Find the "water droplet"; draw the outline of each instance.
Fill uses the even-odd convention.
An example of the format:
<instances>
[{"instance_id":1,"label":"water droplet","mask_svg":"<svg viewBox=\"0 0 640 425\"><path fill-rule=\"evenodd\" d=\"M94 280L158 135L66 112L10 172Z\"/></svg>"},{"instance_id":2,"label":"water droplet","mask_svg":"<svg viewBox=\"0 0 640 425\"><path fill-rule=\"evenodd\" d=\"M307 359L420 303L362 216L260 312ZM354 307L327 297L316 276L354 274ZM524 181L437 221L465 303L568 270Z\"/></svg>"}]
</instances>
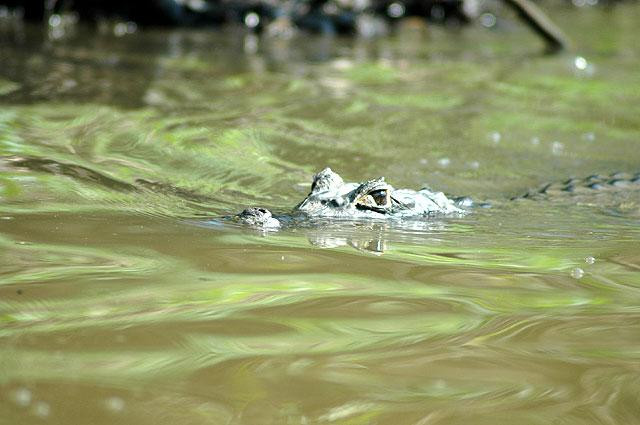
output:
<instances>
[{"instance_id":1,"label":"water droplet","mask_svg":"<svg viewBox=\"0 0 640 425\"><path fill-rule=\"evenodd\" d=\"M118 413L123 411L125 406L125 403L123 399L119 397L109 397L105 402L107 409L111 410L113 412Z\"/></svg>"},{"instance_id":2,"label":"water droplet","mask_svg":"<svg viewBox=\"0 0 640 425\"><path fill-rule=\"evenodd\" d=\"M250 28L256 28L260 23L260 18L258 14L254 12L250 12L245 16L244 21L245 25Z\"/></svg>"},{"instance_id":3,"label":"water droplet","mask_svg":"<svg viewBox=\"0 0 640 425\"><path fill-rule=\"evenodd\" d=\"M421 158L419 161L420 164L422 165L426 165L428 164L428 160L425 158Z\"/></svg>"},{"instance_id":4,"label":"water droplet","mask_svg":"<svg viewBox=\"0 0 640 425\"><path fill-rule=\"evenodd\" d=\"M49 26L53 28L58 27L62 22L62 17L58 14L52 14L49 19L48 22Z\"/></svg>"},{"instance_id":5,"label":"water droplet","mask_svg":"<svg viewBox=\"0 0 640 425\"><path fill-rule=\"evenodd\" d=\"M594 264L596 260L593 256L588 256L585 258L585 262L588 264Z\"/></svg>"},{"instance_id":6,"label":"water droplet","mask_svg":"<svg viewBox=\"0 0 640 425\"><path fill-rule=\"evenodd\" d=\"M32 395L31 391L26 388L18 388L14 393L14 399L17 404L23 407L27 406L31 403L32 399Z\"/></svg>"},{"instance_id":7,"label":"water droplet","mask_svg":"<svg viewBox=\"0 0 640 425\"><path fill-rule=\"evenodd\" d=\"M587 68L588 64L587 60L584 57L578 56L574 59L574 66L579 70L584 70Z\"/></svg>"},{"instance_id":8,"label":"water droplet","mask_svg":"<svg viewBox=\"0 0 640 425\"><path fill-rule=\"evenodd\" d=\"M490 140L494 142L493 143L497 144L500 142L501 138L501 134L498 132L491 132L489 135Z\"/></svg>"},{"instance_id":9,"label":"water droplet","mask_svg":"<svg viewBox=\"0 0 640 425\"><path fill-rule=\"evenodd\" d=\"M583 277L584 275L584 271L580 268L577 267L571 270L571 277L573 277L575 279L579 279Z\"/></svg>"},{"instance_id":10,"label":"water droplet","mask_svg":"<svg viewBox=\"0 0 640 425\"><path fill-rule=\"evenodd\" d=\"M592 76L595 72L595 67L592 63L588 62L585 58L581 56L576 56L573 61L573 66L576 72L576 75L583 76Z\"/></svg>"},{"instance_id":11,"label":"water droplet","mask_svg":"<svg viewBox=\"0 0 640 425\"><path fill-rule=\"evenodd\" d=\"M438 160L438 165L440 165L442 167L447 167L451 163L450 159L445 157Z\"/></svg>"},{"instance_id":12,"label":"water droplet","mask_svg":"<svg viewBox=\"0 0 640 425\"><path fill-rule=\"evenodd\" d=\"M469 163L469 167L476 170L479 169L480 165L479 161L472 161Z\"/></svg>"},{"instance_id":13,"label":"water droplet","mask_svg":"<svg viewBox=\"0 0 640 425\"><path fill-rule=\"evenodd\" d=\"M285 260L285 256L281 256L281 260L284 261Z\"/></svg>"},{"instance_id":14,"label":"water droplet","mask_svg":"<svg viewBox=\"0 0 640 425\"><path fill-rule=\"evenodd\" d=\"M35 404L34 407L33 411L35 415L39 417L44 418L48 417L50 414L50 407L48 403L40 401Z\"/></svg>"},{"instance_id":15,"label":"water droplet","mask_svg":"<svg viewBox=\"0 0 640 425\"><path fill-rule=\"evenodd\" d=\"M387 14L392 18L398 18L404 15L405 13L405 8L403 4L397 2L393 2L395 3L390 4L387 9Z\"/></svg>"},{"instance_id":16,"label":"water droplet","mask_svg":"<svg viewBox=\"0 0 640 425\"><path fill-rule=\"evenodd\" d=\"M533 137L531 140L531 144L535 146L539 145L540 143L540 138L538 137Z\"/></svg>"},{"instance_id":17,"label":"water droplet","mask_svg":"<svg viewBox=\"0 0 640 425\"><path fill-rule=\"evenodd\" d=\"M495 15L491 13L484 13L480 16L479 20L481 25L487 28L490 28L495 26L497 22L497 19Z\"/></svg>"},{"instance_id":18,"label":"water droplet","mask_svg":"<svg viewBox=\"0 0 640 425\"><path fill-rule=\"evenodd\" d=\"M561 154L564 150L564 144L560 142L556 141L553 141L551 145L551 149L553 154L557 155Z\"/></svg>"}]
</instances>

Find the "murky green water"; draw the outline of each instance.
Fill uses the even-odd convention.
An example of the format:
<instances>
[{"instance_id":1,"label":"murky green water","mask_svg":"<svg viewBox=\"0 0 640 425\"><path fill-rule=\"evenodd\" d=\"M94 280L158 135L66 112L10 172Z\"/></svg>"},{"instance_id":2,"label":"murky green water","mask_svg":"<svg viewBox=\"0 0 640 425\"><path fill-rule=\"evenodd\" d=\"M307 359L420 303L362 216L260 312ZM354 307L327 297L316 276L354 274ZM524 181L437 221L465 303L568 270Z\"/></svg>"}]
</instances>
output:
<instances>
[{"instance_id":1,"label":"murky green water","mask_svg":"<svg viewBox=\"0 0 640 425\"><path fill-rule=\"evenodd\" d=\"M638 6L627 5L611 10L559 11L557 18L576 42L576 50L561 56L542 56L539 42L525 31L492 32L472 28L461 32L408 26L394 36L376 41L298 37L291 40L256 39L239 32L150 31L119 38L80 30L60 40L47 41L37 28L3 29L0 50L0 319L0 424L116 424L633 424L640 418L640 189L629 189L510 203L510 197L547 182L596 173L640 171L640 46L637 38ZM264 234L214 220L254 204L285 212L305 196L312 173L328 165L352 181L383 175L397 187L429 187L494 203L463 217L437 219L409 227L371 223L325 225Z\"/></svg>"}]
</instances>

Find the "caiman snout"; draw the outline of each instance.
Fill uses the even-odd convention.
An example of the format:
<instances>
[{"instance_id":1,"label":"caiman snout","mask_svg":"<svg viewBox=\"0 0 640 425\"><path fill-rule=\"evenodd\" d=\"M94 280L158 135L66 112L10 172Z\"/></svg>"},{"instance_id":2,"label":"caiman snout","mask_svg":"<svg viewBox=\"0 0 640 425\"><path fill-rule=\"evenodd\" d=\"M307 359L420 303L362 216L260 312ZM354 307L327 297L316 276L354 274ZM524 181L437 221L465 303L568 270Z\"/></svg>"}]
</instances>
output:
<instances>
[{"instance_id":1,"label":"caiman snout","mask_svg":"<svg viewBox=\"0 0 640 425\"><path fill-rule=\"evenodd\" d=\"M280 227L280 223L272 214L268 209L260 207L252 207L246 209L236 216L238 220L244 224L251 226L263 228L276 228Z\"/></svg>"}]
</instances>

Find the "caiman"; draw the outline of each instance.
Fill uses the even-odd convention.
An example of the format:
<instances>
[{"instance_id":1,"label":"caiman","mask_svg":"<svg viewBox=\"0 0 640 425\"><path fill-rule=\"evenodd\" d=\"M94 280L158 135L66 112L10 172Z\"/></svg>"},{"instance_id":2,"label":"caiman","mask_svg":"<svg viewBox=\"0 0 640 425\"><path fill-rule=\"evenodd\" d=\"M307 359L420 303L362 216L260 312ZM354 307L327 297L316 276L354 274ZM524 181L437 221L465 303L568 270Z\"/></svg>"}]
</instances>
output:
<instances>
[{"instance_id":1,"label":"caiman","mask_svg":"<svg viewBox=\"0 0 640 425\"><path fill-rule=\"evenodd\" d=\"M345 183L343 179L328 167L314 175L310 193L295 207L290 215L274 216L268 209L256 207L246 209L233 218L239 222L254 227L269 229L276 229L288 223L295 223L305 219L330 218L353 220L364 219L395 220L412 218L417 219L432 217L440 215L465 215L475 203L468 197L447 197L444 193L425 188L420 190L396 189L385 181L384 177L357 183ZM539 189L527 192L511 199L530 199L545 196L554 192L573 194L626 187L640 189L640 173L633 174L615 173L607 176L592 175L582 179L571 179L555 184L548 184ZM488 203L479 203L478 206L488 206Z\"/></svg>"},{"instance_id":2,"label":"caiman","mask_svg":"<svg viewBox=\"0 0 640 425\"><path fill-rule=\"evenodd\" d=\"M437 221L427 219L442 216L462 216L474 208L492 206L487 202L474 202L470 197L448 197L444 193L425 188L420 190L396 189L388 183L382 177L359 183L345 183L343 179L328 167L313 176L310 193L289 213L275 216L265 208L250 207L231 219L255 228L272 229L309 223L317 219L331 219L335 221L368 221L394 223L402 222L404 228ZM515 197L510 200L522 200L546 198L557 199L559 195L576 203L605 206L612 201L621 202L625 207L635 209L640 203L640 172L635 174L617 173L606 175L593 175L579 179L573 178L553 184L548 184ZM5 165L15 168L66 176L89 183L98 184L117 191L130 192L158 192L195 202L214 202L213 198L162 183L138 179L131 183L118 180L83 166L34 157L10 156L0 156L0 172Z\"/></svg>"}]
</instances>

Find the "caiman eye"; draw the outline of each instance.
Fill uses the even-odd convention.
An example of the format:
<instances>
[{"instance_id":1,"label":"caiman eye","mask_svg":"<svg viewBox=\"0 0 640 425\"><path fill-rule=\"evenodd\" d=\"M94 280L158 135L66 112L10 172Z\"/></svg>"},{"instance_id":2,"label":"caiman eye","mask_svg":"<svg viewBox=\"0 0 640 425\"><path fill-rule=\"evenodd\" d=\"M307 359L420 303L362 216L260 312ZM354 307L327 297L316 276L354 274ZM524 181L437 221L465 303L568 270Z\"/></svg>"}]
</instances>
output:
<instances>
[{"instance_id":1,"label":"caiman eye","mask_svg":"<svg viewBox=\"0 0 640 425\"><path fill-rule=\"evenodd\" d=\"M378 189L380 190L375 190L371 192L367 195L374 199L376 205L379 206L388 206L386 205L390 202L388 190L384 189Z\"/></svg>"},{"instance_id":2,"label":"caiman eye","mask_svg":"<svg viewBox=\"0 0 640 425\"><path fill-rule=\"evenodd\" d=\"M356 203L356 207L363 209L368 209L380 212L382 212L384 208L390 206L391 202L389 191L386 189L378 189L369 192L366 194L360 197Z\"/></svg>"}]
</instances>

